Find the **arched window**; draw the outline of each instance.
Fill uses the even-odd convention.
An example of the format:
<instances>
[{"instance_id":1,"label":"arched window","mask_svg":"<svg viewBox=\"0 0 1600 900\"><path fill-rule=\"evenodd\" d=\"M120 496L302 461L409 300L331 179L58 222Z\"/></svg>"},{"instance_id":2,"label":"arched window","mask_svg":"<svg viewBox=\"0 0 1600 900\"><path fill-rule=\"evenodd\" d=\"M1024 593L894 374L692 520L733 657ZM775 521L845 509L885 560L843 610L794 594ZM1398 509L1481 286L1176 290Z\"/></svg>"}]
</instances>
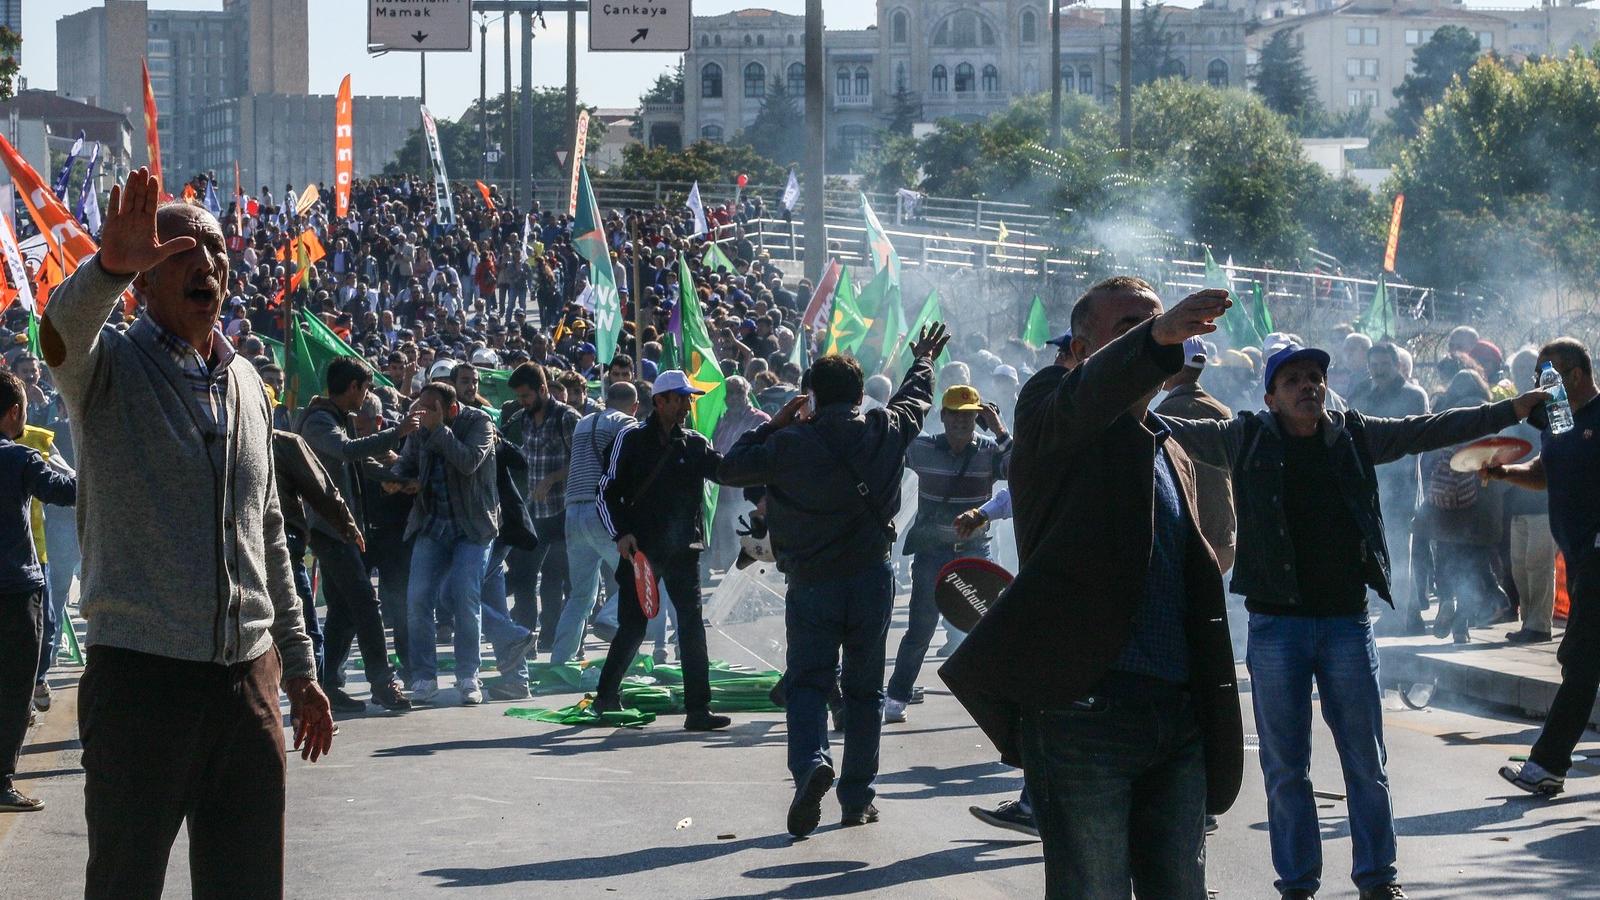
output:
<instances>
[{"instance_id":1,"label":"arched window","mask_svg":"<svg viewBox=\"0 0 1600 900\"><path fill-rule=\"evenodd\" d=\"M944 65L937 65L932 69L931 88L934 93L942 93L947 92L949 87L948 76L948 71Z\"/></svg>"},{"instance_id":2,"label":"arched window","mask_svg":"<svg viewBox=\"0 0 1600 900\"><path fill-rule=\"evenodd\" d=\"M756 37L757 46L765 46L765 34L758 34Z\"/></svg>"},{"instance_id":3,"label":"arched window","mask_svg":"<svg viewBox=\"0 0 1600 900\"><path fill-rule=\"evenodd\" d=\"M1221 58L1211 60L1207 67L1207 81L1212 87L1225 88L1229 86L1229 65Z\"/></svg>"},{"instance_id":4,"label":"arched window","mask_svg":"<svg viewBox=\"0 0 1600 900\"><path fill-rule=\"evenodd\" d=\"M713 99L723 97L722 77L723 75L722 68L718 63L712 62L704 65L701 70L701 98Z\"/></svg>"},{"instance_id":5,"label":"arched window","mask_svg":"<svg viewBox=\"0 0 1600 900\"><path fill-rule=\"evenodd\" d=\"M1020 39L1022 44L1034 44L1037 40L1037 17L1032 9L1022 11L1020 22Z\"/></svg>"},{"instance_id":6,"label":"arched window","mask_svg":"<svg viewBox=\"0 0 1600 900\"><path fill-rule=\"evenodd\" d=\"M752 45L753 41L753 37L749 34L745 34L743 40L745 45L748 46Z\"/></svg>"},{"instance_id":7,"label":"arched window","mask_svg":"<svg viewBox=\"0 0 1600 900\"><path fill-rule=\"evenodd\" d=\"M902 61L896 64L895 77L895 84L897 93L909 90L908 79L908 72L906 63Z\"/></svg>"},{"instance_id":8,"label":"arched window","mask_svg":"<svg viewBox=\"0 0 1600 900\"><path fill-rule=\"evenodd\" d=\"M719 34L713 36L713 40L714 46L718 47L722 46L722 36Z\"/></svg>"},{"instance_id":9,"label":"arched window","mask_svg":"<svg viewBox=\"0 0 1600 900\"><path fill-rule=\"evenodd\" d=\"M891 43L901 45L908 43L908 35L909 27L907 14L903 11L896 11L891 18Z\"/></svg>"},{"instance_id":10,"label":"arched window","mask_svg":"<svg viewBox=\"0 0 1600 900\"><path fill-rule=\"evenodd\" d=\"M969 93L975 89L975 70L971 64L964 62L956 66L955 71L954 88L957 93Z\"/></svg>"},{"instance_id":11,"label":"arched window","mask_svg":"<svg viewBox=\"0 0 1600 900\"><path fill-rule=\"evenodd\" d=\"M1024 64L1022 77L1023 87L1023 92L1027 94L1034 94L1039 92L1039 81L1037 68L1032 62Z\"/></svg>"},{"instance_id":12,"label":"arched window","mask_svg":"<svg viewBox=\"0 0 1600 900\"><path fill-rule=\"evenodd\" d=\"M750 62L744 69L744 97L749 98L763 98L766 93L766 75L764 66L756 62Z\"/></svg>"},{"instance_id":13,"label":"arched window","mask_svg":"<svg viewBox=\"0 0 1600 900\"><path fill-rule=\"evenodd\" d=\"M988 22L985 21L981 23L981 42L983 46L994 46L996 42L995 32Z\"/></svg>"},{"instance_id":14,"label":"arched window","mask_svg":"<svg viewBox=\"0 0 1600 900\"><path fill-rule=\"evenodd\" d=\"M803 64L797 62L791 64L787 70L787 91L792 96L803 96L805 91L805 68Z\"/></svg>"},{"instance_id":15,"label":"arched window","mask_svg":"<svg viewBox=\"0 0 1600 900\"><path fill-rule=\"evenodd\" d=\"M1186 67L1182 61L1175 58L1169 60L1163 65L1161 73L1162 77L1176 78L1182 80L1187 80L1188 75Z\"/></svg>"},{"instance_id":16,"label":"arched window","mask_svg":"<svg viewBox=\"0 0 1600 900\"><path fill-rule=\"evenodd\" d=\"M793 48L796 44L796 39L795 34L791 33L787 35L787 45Z\"/></svg>"},{"instance_id":17,"label":"arched window","mask_svg":"<svg viewBox=\"0 0 1600 900\"><path fill-rule=\"evenodd\" d=\"M954 45L958 47L966 47L975 46L977 42L977 18L973 13L963 11L955 14L952 19L953 25L953 33L952 37Z\"/></svg>"},{"instance_id":18,"label":"arched window","mask_svg":"<svg viewBox=\"0 0 1600 900\"><path fill-rule=\"evenodd\" d=\"M868 127L857 124L848 124L841 127L839 134L840 148L846 156L852 158L858 154L868 151L872 149L872 132Z\"/></svg>"},{"instance_id":19,"label":"arched window","mask_svg":"<svg viewBox=\"0 0 1600 900\"><path fill-rule=\"evenodd\" d=\"M835 92L837 96L847 96L852 93L851 89L852 85L851 72L847 67L841 66L836 73L836 88Z\"/></svg>"},{"instance_id":20,"label":"arched window","mask_svg":"<svg viewBox=\"0 0 1600 900\"><path fill-rule=\"evenodd\" d=\"M1094 91L1094 79L1092 71L1089 67L1085 66L1078 69L1078 89L1080 94L1087 95L1093 95ZM1070 73L1067 78L1070 80Z\"/></svg>"},{"instance_id":21,"label":"arched window","mask_svg":"<svg viewBox=\"0 0 1600 900\"><path fill-rule=\"evenodd\" d=\"M724 135L723 128L719 125L713 124L709 124L702 127L700 134L701 139L713 143L722 143Z\"/></svg>"},{"instance_id":22,"label":"arched window","mask_svg":"<svg viewBox=\"0 0 1600 900\"><path fill-rule=\"evenodd\" d=\"M702 34L700 41L700 45L703 49L710 46L710 36Z\"/></svg>"},{"instance_id":23,"label":"arched window","mask_svg":"<svg viewBox=\"0 0 1600 900\"><path fill-rule=\"evenodd\" d=\"M985 66L982 72L982 88L985 92L994 93L1000 90L998 69L994 65L990 64Z\"/></svg>"},{"instance_id":24,"label":"arched window","mask_svg":"<svg viewBox=\"0 0 1600 900\"><path fill-rule=\"evenodd\" d=\"M870 84L870 77L868 69L862 65L856 68L854 75L855 85L855 95L865 97L871 95Z\"/></svg>"}]
</instances>

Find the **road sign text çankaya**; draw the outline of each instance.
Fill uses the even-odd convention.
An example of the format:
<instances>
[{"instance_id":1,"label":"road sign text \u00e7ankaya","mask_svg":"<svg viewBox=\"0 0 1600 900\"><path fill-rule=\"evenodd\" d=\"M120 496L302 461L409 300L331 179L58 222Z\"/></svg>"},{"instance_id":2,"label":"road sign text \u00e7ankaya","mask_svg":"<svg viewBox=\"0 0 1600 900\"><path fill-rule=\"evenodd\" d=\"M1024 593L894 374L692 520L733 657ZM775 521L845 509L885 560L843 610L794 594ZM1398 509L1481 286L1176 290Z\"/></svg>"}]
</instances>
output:
<instances>
[{"instance_id":1,"label":"road sign text \u00e7ankaya","mask_svg":"<svg viewBox=\"0 0 1600 900\"><path fill-rule=\"evenodd\" d=\"M690 48L691 0L642 0L638 2L613 2L609 0L591 0L589 8L589 46L591 51L628 51L683 52Z\"/></svg>"}]
</instances>

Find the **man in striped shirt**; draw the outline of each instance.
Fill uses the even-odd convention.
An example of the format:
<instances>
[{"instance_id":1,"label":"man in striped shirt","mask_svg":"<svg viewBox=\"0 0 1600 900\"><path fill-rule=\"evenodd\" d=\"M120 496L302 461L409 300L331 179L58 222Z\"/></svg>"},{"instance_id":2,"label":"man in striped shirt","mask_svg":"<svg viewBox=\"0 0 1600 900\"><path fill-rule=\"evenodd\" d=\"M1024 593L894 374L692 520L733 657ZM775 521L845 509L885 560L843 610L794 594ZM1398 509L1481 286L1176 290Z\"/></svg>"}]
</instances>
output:
<instances>
[{"instance_id":1,"label":"man in striped shirt","mask_svg":"<svg viewBox=\"0 0 1600 900\"><path fill-rule=\"evenodd\" d=\"M885 722L904 722L916 681L940 616L933 596L938 572L946 564L959 557L989 558L989 532L983 528L964 538L957 535L955 523L959 516L989 500L996 482L1005 479L1012 442L993 404L984 404L976 388L959 383L944 390L940 413L944 434L918 436L907 449L906 464L919 478L917 515L905 539L904 554L913 555L909 627L900 644L884 707ZM979 424L994 434L993 438L976 433Z\"/></svg>"}]
</instances>

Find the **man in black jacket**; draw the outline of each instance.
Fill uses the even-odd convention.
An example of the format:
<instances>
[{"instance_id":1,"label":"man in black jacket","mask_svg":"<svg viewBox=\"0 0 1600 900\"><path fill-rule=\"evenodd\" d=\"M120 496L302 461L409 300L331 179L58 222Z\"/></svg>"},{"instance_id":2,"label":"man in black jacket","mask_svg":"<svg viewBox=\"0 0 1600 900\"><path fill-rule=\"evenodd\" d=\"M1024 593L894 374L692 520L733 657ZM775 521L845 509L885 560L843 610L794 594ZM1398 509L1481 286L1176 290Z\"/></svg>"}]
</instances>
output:
<instances>
[{"instance_id":1,"label":"man in black jacket","mask_svg":"<svg viewBox=\"0 0 1600 900\"><path fill-rule=\"evenodd\" d=\"M652 396L653 411L644 423L624 428L614 443L606 473L599 482L596 505L602 521L618 548L619 626L608 652L597 691L596 710L621 709L619 687L644 638L647 620L639 604L632 561L635 552L643 553L676 609L686 708L685 729L704 732L728 726L730 718L711 713L707 647L701 604L698 554L704 550L703 517L704 480L715 480L721 458L703 435L683 428L695 396L705 393L692 385L682 371L670 370L658 374Z\"/></svg>"},{"instance_id":2,"label":"man in black jacket","mask_svg":"<svg viewBox=\"0 0 1600 900\"><path fill-rule=\"evenodd\" d=\"M797 784L786 822L790 834L803 838L819 825L821 801L836 777L827 736L828 701L837 680L844 697L845 744L839 793L845 827L877 821L873 783L878 768L886 636L893 605L894 583L889 559L907 447L919 433L932 401L932 361L949 341L943 325L936 323L913 344L914 362L897 393L884 408L862 413L863 374L855 360L832 355L819 359L810 372L816 412L805 416L809 397L791 399L774 419L745 434L731 449L718 474L723 483L738 486L766 485L767 523L778 568L788 576L786 705L789 768Z\"/></svg>"}]
</instances>

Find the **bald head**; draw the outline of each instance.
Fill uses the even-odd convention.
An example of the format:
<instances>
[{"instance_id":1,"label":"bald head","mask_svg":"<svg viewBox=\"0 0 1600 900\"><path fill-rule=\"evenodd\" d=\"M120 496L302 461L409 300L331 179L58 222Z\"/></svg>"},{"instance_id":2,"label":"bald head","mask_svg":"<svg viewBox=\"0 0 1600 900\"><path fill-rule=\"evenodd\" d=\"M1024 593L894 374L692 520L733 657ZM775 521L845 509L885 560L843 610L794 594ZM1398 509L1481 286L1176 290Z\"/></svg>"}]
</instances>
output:
<instances>
[{"instance_id":1,"label":"bald head","mask_svg":"<svg viewBox=\"0 0 1600 900\"><path fill-rule=\"evenodd\" d=\"M209 334L218 321L228 279L229 263L221 226L207 209L181 201L161 205L156 212L157 238L163 242L185 236L192 237L196 245L169 257L136 278L134 284L147 301L151 317L159 324L204 352L208 349Z\"/></svg>"}]
</instances>

